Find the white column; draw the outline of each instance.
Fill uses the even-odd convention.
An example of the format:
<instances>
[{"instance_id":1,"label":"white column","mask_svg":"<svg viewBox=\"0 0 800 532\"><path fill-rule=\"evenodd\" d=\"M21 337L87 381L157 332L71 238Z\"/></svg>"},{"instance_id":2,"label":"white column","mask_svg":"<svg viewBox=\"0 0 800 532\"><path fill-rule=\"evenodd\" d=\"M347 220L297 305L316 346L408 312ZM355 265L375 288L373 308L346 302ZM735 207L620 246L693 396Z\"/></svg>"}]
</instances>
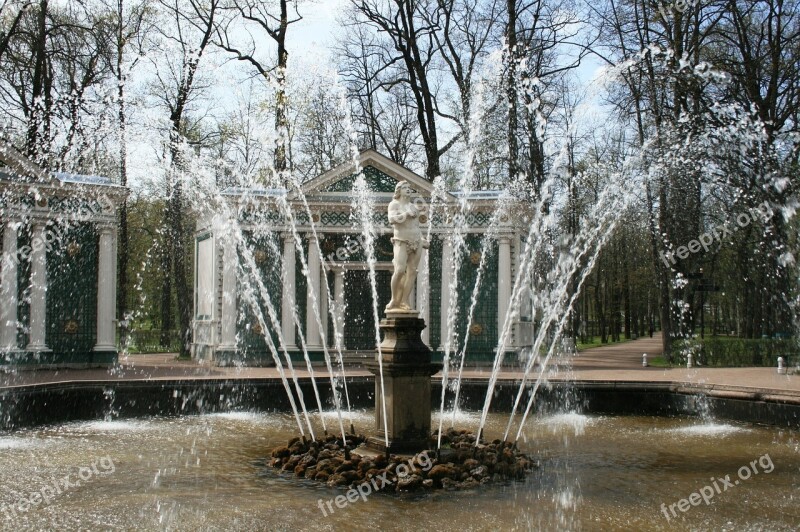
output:
<instances>
[{"instance_id":1,"label":"white column","mask_svg":"<svg viewBox=\"0 0 800 532\"><path fill-rule=\"evenodd\" d=\"M296 265L295 242L293 233L290 232L283 235L283 264L282 309L281 318L282 334L286 349L291 350L295 349L296 335L296 331L293 316L293 311L295 303L295 273Z\"/></svg>"},{"instance_id":2,"label":"white column","mask_svg":"<svg viewBox=\"0 0 800 532\"><path fill-rule=\"evenodd\" d=\"M97 337L94 351L116 351L115 324L116 294L116 282L114 252L115 248L116 232L113 226L106 224L98 225L99 237L98 262L97 297L97 312L96 321Z\"/></svg>"},{"instance_id":3,"label":"white column","mask_svg":"<svg viewBox=\"0 0 800 532\"><path fill-rule=\"evenodd\" d=\"M334 296L335 304L336 330L337 336L334 341L343 343L343 340L345 311L344 290L344 281L345 269L337 269L334 273ZM339 349L345 349L346 345L339 345Z\"/></svg>"},{"instance_id":4,"label":"white column","mask_svg":"<svg viewBox=\"0 0 800 532\"><path fill-rule=\"evenodd\" d=\"M308 241L309 245L307 257L308 263L307 295L306 316L306 336L307 344L309 349L322 349L320 332L317 320L317 316L314 310L315 305L314 301L317 300L317 308L319 308L320 266L320 258L316 240L313 235L309 235Z\"/></svg>"},{"instance_id":5,"label":"white column","mask_svg":"<svg viewBox=\"0 0 800 532\"><path fill-rule=\"evenodd\" d=\"M513 281L511 267L511 241L509 236L500 236L498 239L498 283L497 304L498 314L497 318L498 322L498 331L501 332L508 312L511 296L511 289Z\"/></svg>"},{"instance_id":6,"label":"white column","mask_svg":"<svg viewBox=\"0 0 800 532\"><path fill-rule=\"evenodd\" d=\"M3 237L3 253L0 265L0 351L17 351L17 333L18 281L18 223L10 220L5 226Z\"/></svg>"},{"instance_id":7,"label":"white column","mask_svg":"<svg viewBox=\"0 0 800 532\"><path fill-rule=\"evenodd\" d=\"M450 303L450 292L451 272L453 260L453 246L452 241L449 237L445 237L442 250L442 266L441 289L441 304L440 320L441 334L440 332L441 345L440 349L443 349L447 340L448 326L448 317L450 313L449 305Z\"/></svg>"},{"instance_id":8,"label":"white column","mask_svg":"<svg viewBox=\"0 0 800 532\"><path fill-rule=\"evenodd\" d=\"M420 313L420 317L424 320L427 326L421 333L421 337L424 343L430 344L430 312L429 297L430 293L429 274L429 262L428 257L429 253L426 249L422 254L418 269L417 283L416 288L416 305L417 309Z\"/></svg>"},{"instance_id":9,"label":"white column","mask_svg":"<svg viewBox=\"0 0 800 532\"><path fill-rule=\"evenodd\" d=\"M321 282L319 290L320 298L319 296L320 315L322 323L321 342L328 345L328 324L329 320L328 317L329 313L327 292L323 289L327 280L321 278ZM327 276L327 270L323 267L321 270L321 276Z\"/></svg>"},{"instance_id":10,"label":"white column","mask_svg":"<svg viewBox=\"0 0 800 532\"><path fill-rule=\"evenodd\" d=\"M46 344L46 308L47 274L45 228L45 222L37 221L32 225L31 254L31 290L30 313L30 342L26 348L28 351L41 352L49 350Z\"/></svg>"},{"instance_id":11,"label":"white column","mask_svg":"<svg viewBox=\"0 0 800 532\"><path fill-rule=\"evenodd\" d=\"M224 351L236 351L237 294L237 268L238 258L236 246L231 235L223 235L221 239L221 251L223 255L222 290L222 304L220 320L220 344L217 350Z\"/></svg>"}]
</instances>

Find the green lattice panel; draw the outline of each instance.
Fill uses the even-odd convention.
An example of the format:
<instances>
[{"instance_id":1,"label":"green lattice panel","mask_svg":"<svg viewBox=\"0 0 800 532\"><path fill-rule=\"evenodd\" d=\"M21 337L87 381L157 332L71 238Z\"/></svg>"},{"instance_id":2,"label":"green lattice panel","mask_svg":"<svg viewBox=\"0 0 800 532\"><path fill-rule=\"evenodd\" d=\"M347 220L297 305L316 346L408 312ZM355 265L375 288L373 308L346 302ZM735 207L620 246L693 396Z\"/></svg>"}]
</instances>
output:
<instances>
[{"instance_id":1,"label":"green lattice panel","mask_svg":"<svg viewBox=\"0 0 800 532\"><path fill-rule=\"evenodd\" d=\"M300 254L295 249L295 264L296 268L295 275L295 302L298 315L299 326L302 330L296 330L296 343L299 348L300 344L300 333L305 334L306 328L307 286L307 281L300 258ZM302 243L306 258L308 257L308 241L304 236Z\"/></svg>"},{"instance_id":2,"label":"green lattice panel","mask_svg":"<svg viewBox=\"0 0 800 532\"><path fill-rule=\"evenodd\" d=\"M397 182L398 181L370 165L362 169L369 190L376 192L394 192ZM337 181L325 187L324 192L352 192L358 174L353 174Z\"/></svg>"},{"instance_id":3,"label":"green lattice panel","mask_svg":"<svg viewBox=\"0 0 800 532\"><path fill-rule=\"evenodd\" d=\"M366 255L361 243L362 239L360 234L327 234L321 242L321 246L322 254L326 261L338 263L347 262L366 262ZM376 261L383 263L392 261L393 257L393 245L391 241L391 235L379 235L376 239L374 245Z\"/></svg>"},{"instance_id":4,"label":"green lattice panel","mask_svg":"<svg viewBox=\"0 0 800 532\"><path fill-rule=\"evenodd\" d=\"M350 270L345 273L345 294L348 294L346 306L344 329L344 341L346 349L372 351L376 348L374 314L372 290L369 278L369 271L363 270ZM391 272L386 270L380 270L376 272L376 284L379 319L385 317L384 309L391 299L391 292L390 288Z\"/></svg>"},{"instance_id":5,"label":"green lattice panel","mask_svg":"<svg viewBox=\"0 0 800 532\"><path fill-rule=\"evenodd\" d=\"M48 207L54 213L70 215L94 215L103 213L103 207L110 205L110 200L102 202L97 199L88 199L80 197L61 197L53 196L48 199Z\"/></svg>"},{"instance_id":6,"label":"green lattice panel","mask_svg":"<svg viewBox=\"0 0 800 532\"><path fill-rule=\"evenodd\" d=\"M443 242L438 235L432 235L430 246L428 251L430 296L429 297L430 313L429 311L430 321L428 324L430 343L430 347L434 350L438 349L441 343L441 292L442 270L442 254Z\"/></svg>"},{"instance_id":7,"label":"green lattice panel","mask_svg":"<svg viewBox=\"0 0 800 532\"><path fill-rule=\"evenodd\" d=\"M470 212L467 216L467 224L471 227L482 227L487 225L490 223L492 216L490 213L482 212Z\"/></svg>"},{"instance_id":8,"label":"green lattice panel","mask_svg":"<svg viewBox=\"0 0 800 532\"><path fill-rule=\"evenodd\" d=\"M60 242L47 252L47 275L48 285L47 296L46 343L53 352L54 359L59 362L82 363L91 363L92 352L96 342L98 239L94 226L88 224L81 224L69 229ZM47 230L54 230L53 226L49 224Z\"/></svg>"},{"instance_id":9,"label":"green lattice panel","mask_svg":"<svg viewBox=\"0 0 800 532\"><path fill-rule=\"evenodd\" d=\"M17 339L18 343L18 347L23 347L30 343L29 327L30 325L30 290L31 266L30 259L26 260L20 260L18 267L18 321L21 326L18 330ZM19 229L18 244L18 250L22 250L24 246L29 246L31 241L31 235L30 226L25 225Z\"/></svg>"},{"instance_id":10,"label":"green lattice panel","mask_svg":"<svg viewBox=\"0 0 800 532\"><path fill-rule=\"evenodd\" d=\"M352 224L349 212L339 211L331 212L327 211L323 211L320 216L321 224L325 226L338 226L347 227Z\"/></svg>"},{"instance_id":11,"label":"green lattice panel","mask_svg":"<svg viewBox=\"0 0 800 532\"><path fill-rule=\"evenodd\" d=\"M497 277L498 265L497 244L493 241L487 250L486 263L480 286L478 287L476 307L473 313L471 323L467 325L473 292L477 281L479 269L479 258L482 246L482 237L478 235L469 235L466 239L466 246L459 273L459 288L457 329L459 346L463 344L468 325L473 325L474 329L470 332L467 347L467 361L481 361L492 360L498 338L497 323Z\"/></svg>"},{"instance_id":12,"label":"green lattice panel","mask_svg":"<svg viewBox=\"0 0 800 532\"><path fill-rule=\"evenodd\" d=\"M273 233L255 236L251 233L245 233L246 248L252 255L256 265L258 278L253 278L253 273L246 268L245 277L239 279L239 310L237 320L237 346L242 362L247 363L268 362L273 359L252 302L244 300L245 283L251 283L255 299L267 329L276 347L280 345L278 341L278 330L274 327L265 301L268 297L280 319L282 295L282 289L279 238ZM261 293L258 284L259 277L267 292Z\"/></svg>"},{"instance_id":13,"label":"green lattice panel","mask_svg":"<svg viewBox=\"0 0 800 532\"><path fill-rule=\"evenodd\" d=\"M273 225L281 225L285 223L285 219L284 218L276 207L270 206L266 207L262 206L251 208L245 208L240 211L239 220L244 223L261 223Z\"/></svg>"}]
</instances>

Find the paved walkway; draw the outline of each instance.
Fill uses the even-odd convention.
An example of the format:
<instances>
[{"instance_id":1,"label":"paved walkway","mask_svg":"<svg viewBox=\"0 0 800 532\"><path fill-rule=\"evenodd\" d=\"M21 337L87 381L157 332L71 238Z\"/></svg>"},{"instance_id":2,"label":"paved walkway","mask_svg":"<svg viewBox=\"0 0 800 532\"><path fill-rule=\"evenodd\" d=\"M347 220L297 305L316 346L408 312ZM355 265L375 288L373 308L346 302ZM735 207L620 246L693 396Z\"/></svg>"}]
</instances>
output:
<instances>
[{"instance_id":1,"label":"paved walkway","mask_svg":"<svg viewBox=\"0 0 800 532\"><path fill-rule=\"evenodd\" d=\"M549 378L557 381L570 379L578 382L639 384L650 383L692 387L696 386L730 392L739 391L763 395L788 396L800 402L800 375L778 375L775 368L667 368L641 367L642 353L652 357L661 355L661 338L658 334L651 338L647 337L632 341L588 349L579 353L568 366L554 366ZM223 368L199 364L193 361L177 361L174 354L121 356L118 367L108 369L19 371L0 374L0 388L50 383L98 381L187 379L192 380L230 379L278 379L280 373L274 368ZM464 377L472 379L489 379L491 368L474 368L464 370ZM521 371L505 367L498 377L502 380L520 380L522 375ZM347 372L350 377L369 377L371 373L362 369L351 369ZM317 378L328 378L324 367L314 368ZM308 371L297 368L298 377L309 377Z\"/></svg>"}]
</instances>

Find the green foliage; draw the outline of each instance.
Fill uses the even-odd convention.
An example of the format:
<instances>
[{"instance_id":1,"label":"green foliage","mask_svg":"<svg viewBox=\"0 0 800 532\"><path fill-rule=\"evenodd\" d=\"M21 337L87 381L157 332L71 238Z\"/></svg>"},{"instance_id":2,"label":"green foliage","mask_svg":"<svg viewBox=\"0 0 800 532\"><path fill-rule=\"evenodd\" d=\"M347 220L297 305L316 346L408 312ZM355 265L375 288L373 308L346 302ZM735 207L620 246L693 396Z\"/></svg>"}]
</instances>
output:
<instances>
[{"instance_id":1,"label":"green foliage","mask_svg":"<svg viewBox=\"0 0 800 532\"><path fill-rule=\"evenodd\" d=\"M797 363L800 358L800 348L795 340L790 338L782 339L748 339L735 337L717 336L703 339L695 338L688 340L676 341L674 345L674 365L685 366L688 353L692 353L696 365L718 367L770 367L777 366L777 357L782 356L788 365Z\"/></svg>"}]
</instances>

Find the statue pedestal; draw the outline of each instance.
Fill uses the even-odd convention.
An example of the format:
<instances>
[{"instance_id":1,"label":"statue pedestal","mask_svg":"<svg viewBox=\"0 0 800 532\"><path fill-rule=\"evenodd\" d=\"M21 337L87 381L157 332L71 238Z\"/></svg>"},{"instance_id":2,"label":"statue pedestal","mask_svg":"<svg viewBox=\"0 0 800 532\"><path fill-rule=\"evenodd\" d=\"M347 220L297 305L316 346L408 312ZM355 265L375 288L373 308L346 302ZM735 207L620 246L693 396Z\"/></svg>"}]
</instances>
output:
<instances>
[{"instance_id":1,"label":"statue pedestal","mask_svg":"<svg viewBox=\"0 0 800 532\"><path fill-rule=\"evenodd\" d=\"M417 452L427 448L431 432L431 376L442 368L441 364L431 363L431 352L421 339L421 332L426 326L424 320L420 319L417 312L389 312L379 325L384 334L381 346L385 398L381 392L380 366L377 357L365 365L375 376L375 411L377 435L369 438L367 444L368 448L378 451L394 453ZM388 434L388 449L384 430L383 404L385 399Z\"/></svg>"}]
</instances>

